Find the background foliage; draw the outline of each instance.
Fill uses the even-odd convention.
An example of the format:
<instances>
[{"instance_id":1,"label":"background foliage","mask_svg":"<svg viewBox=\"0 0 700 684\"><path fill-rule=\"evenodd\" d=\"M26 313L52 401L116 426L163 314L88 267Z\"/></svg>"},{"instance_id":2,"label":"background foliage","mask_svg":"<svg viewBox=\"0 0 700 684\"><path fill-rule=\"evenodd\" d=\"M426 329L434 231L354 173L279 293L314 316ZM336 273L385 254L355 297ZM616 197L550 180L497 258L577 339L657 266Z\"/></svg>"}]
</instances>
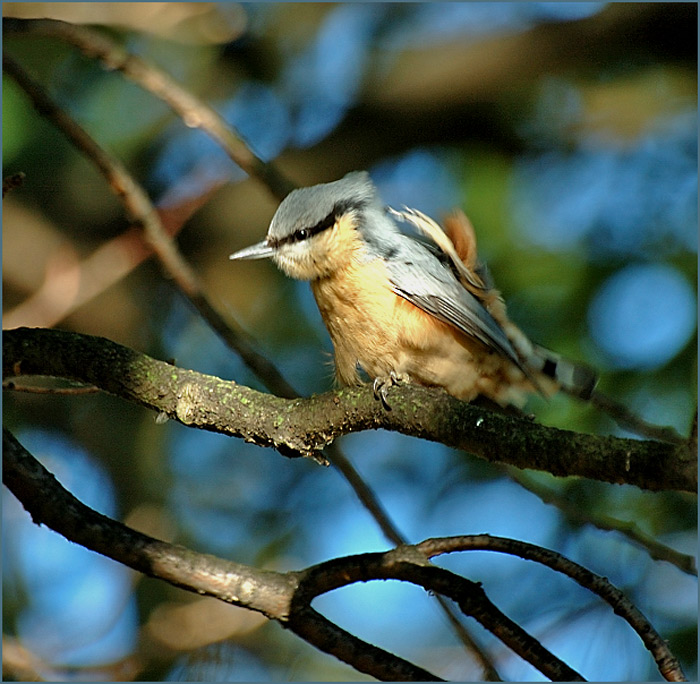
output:
<instances>
[{"instance_id":1,"label":"background foliage","mask_svg":"<svg viewBox=\"0 0 700 684\"><path fill-rule=\"evenodd\" d=\"M329 4L99 3L74 4L4 3L5 16L49 16L102 25L130 51L158 64L221 112L263 159L274 160L299 185L332 180L353 169L368 168L388 204L413 206L435 216L457 204L465 207L512 317L539 343L599 368L602 389L650 421L686 432L696 405L697 126L696 8L695 4L532 3ZM386 549L390 546L337 472L225 438L154 421L154 415L106 396L44 397L6 395L4 421L80 500L153 535L257 566L288 570L344 554ZM148 580L33 525L14 498L3 497L4 631L39 658L44 676L200 680L357 679L360 675L255 615ZM3 44L97 140L121 159L161 206L176 206L223 184L186 225L177 240L222 309L241 321L294 385L308 395L331 387L330 345L307 284L288 281L269 263L228 263L228 254L263 237L277 201L256 181L247 179L204 134L191 130L151 96L56 40L8 36ZM3 302L5 325L53 325L105 336L154 356L260 388L260 384L194 313L151 261L112 280L107 270L89 274L84 263L127 229L121 207L92 167L35 111L10 79L3 80L3 174L25 171L27 180L3 204ZM670 642L692 680L696 671L696 581L668 563L655 561L621 535L582 524L513 481L513 474L450 449L394 434L371 432L345 437L343 446L408 538L483 532L509 536L557 549L622 587ZM473 554L440 562L481 582L499 606L590 680L644 679L658 676L637 637L595 598L540 566L489 554ZM347 587L317 600L316 606L347 629L451 679L479 677L429 596L396 582ZM525 472L530 487L552 491L576 510L634 522L642 531L687 554L696 552L695 498ZM624 435L610 420L580 402L560 397L528 406L541 422L577 430ZM477 631L505 678L535 680L539 674ZM93 285L96 293L64 317L51 316ZM40 306L31 296L48 281L54 300Z\"/></svg>"}]
</instances>

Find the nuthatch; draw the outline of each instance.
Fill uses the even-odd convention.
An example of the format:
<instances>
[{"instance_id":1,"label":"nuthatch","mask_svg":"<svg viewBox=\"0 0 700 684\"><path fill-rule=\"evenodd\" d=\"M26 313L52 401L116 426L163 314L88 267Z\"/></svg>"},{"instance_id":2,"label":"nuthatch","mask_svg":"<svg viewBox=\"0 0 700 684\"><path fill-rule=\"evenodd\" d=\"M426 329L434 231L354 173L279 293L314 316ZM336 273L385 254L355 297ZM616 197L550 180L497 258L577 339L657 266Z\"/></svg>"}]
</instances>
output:
<instances>
[{"instance_id":1,"label":"nuthatch","mask_svg":"<svg viewBox=\"0 0 700 684\"><path fill-rule=\"evenodd\" d=\"M441 387L459 399L472 400L480 394L502 405L522 405L527 392L539 391L547 396L560 388L577 397L589 398L597 379L589 369L564 360L533 343L508 319L501 296L492 286L487 271L477 260L475 234L465 214L455 213L446 219L444 232L432 219L415 210L396 211L383 206L367 172L352 172L337 181L292 191L282 202L272 219L265 241L232 254L230 259L257 259L269 257L290 277L310 281L315 299L334 346L337 379L343 384L361 384L358 366L374 381L374 392L388 408L386 392L391 384L403 381ZM432 240L432 244L401 233L395 220L409 222Z\"/></svg>"}]
</instances>

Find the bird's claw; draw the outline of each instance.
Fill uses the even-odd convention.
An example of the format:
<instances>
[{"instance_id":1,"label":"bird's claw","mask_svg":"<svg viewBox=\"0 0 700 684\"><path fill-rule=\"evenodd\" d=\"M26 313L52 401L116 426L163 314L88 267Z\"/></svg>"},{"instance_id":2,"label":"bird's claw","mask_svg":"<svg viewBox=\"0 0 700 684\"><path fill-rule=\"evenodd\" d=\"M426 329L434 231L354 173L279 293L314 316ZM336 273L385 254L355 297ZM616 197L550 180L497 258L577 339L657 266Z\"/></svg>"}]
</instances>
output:
<instances>
[{"instance_id":1,"label":"bird's claw","mask_svg":"<svg viewBox=\"0 0 700 684\"><path fill-rule=\"evenodd\" d=\"M391 406L388 401L387 394L388 389L393 385L397 385L406 380L405 376L398 374L394 371L391 371L389 376L379 377L375 378L373 382L373 391L375 399L381 400L382 404L387 411L391 411Z\"/></svg>"},{"instance_id":2,"label":"bird's claw","mask_svg":"<svg viewBox=\"0 0 700 684\"><path fill-rule=\"evenodd\" d=\"M373 392L375 399L380 400L387 411L391 410L391 406L388 402L386 394L387 393L387 389L391 382L386 378L376 377L373 382Z\"/></svg>"}]
</instances>

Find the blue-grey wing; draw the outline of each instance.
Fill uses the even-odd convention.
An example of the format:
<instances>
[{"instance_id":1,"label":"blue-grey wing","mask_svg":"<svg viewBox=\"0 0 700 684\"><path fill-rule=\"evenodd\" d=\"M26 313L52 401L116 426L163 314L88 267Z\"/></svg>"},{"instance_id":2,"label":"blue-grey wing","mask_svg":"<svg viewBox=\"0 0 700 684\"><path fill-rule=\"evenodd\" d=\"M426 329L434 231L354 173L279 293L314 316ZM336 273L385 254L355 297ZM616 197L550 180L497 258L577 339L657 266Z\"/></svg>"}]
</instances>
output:
<instances>
[{"instance_id":1,"label":"blue-grey wing","mask_svg":"<svg viewBox=\"0 0 700 684\"><path fill-rule=\"evenodd\" d=\"M394 291L403 298L427 313L480 341L509 359L529 375L502 328L477 299L461 285L448 266L444 264L427 249L415 241L410 244L406 244L386 261Z\"/></svg>"}]
</instances>

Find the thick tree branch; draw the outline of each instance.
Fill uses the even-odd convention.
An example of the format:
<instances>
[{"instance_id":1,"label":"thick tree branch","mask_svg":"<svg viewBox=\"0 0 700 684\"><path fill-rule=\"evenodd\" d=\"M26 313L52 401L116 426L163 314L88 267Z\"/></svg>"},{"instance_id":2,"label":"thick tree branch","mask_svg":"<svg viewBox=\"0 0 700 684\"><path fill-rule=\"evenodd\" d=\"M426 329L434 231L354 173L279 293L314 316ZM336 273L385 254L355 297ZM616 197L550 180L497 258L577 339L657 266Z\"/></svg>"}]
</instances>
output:
<instances>
[{"instance_id":1,"label":"thick tree branch","mask_svg":"<svg viewBox=\"0 0 700 684\"><path fill-rule=\"evenodd\" d=\"M70 494L43 466L26 451L8 431L3 430L3 482L21 502L37 524L44 524L72 541L120 562L149 576L158 577L178 586L222 599L234 604L260 612L271 618L281 618L288 610L288 598L290 583L284 581L279 573L270 573L205 554L195 553L184 547L161 542L133 530L87 507Z\"/></svg>"},{"instance_id":2,"label":"thick tree branch","mask_svg":"<svg viewBox=\"0 0 700 684\"><path fill-rule=\"evenodd\" d=\"M3 342L3 376L49 375L96 385L107 392L158 411L186 425L239 437L262 446L273 447L288 456L313 456L339 436L356 431L381 428L447 444L491 461L550 472L558 476L580 475L607 482L632 484L643 489L697 491L697 464L695 456L687 447L663 443L583 434L539 425L529 420L489 412L453 398L445 392L412 385L391 389L391 411L386 411L367 387L342 389L306 399L284 400L219 378L181 369L101 338L52 330L22 328L5 332Z\"/></svg>"},{"instance_id":3,"label":"thick tree branch","mask_svg":"<svg viewBox=\"0 0 700 684\"><path fill-rule=\"evenodd\" d=\"M238 326L224 319L203 290L194 271L179 252L164 230L157 212L144 192L117 159L112 158L37 85L12 58L3 54L3 67L25 91L41 114L51 120L86 157L97 166L126 208L127 212L142 229L146 240L163 266L175 281L179 288L217 333L265 383L268 388L280 396L292 398L297 394L272 364L255 350L251 342ZM255 177L280 200L296 187L278 171L275 165L264 162L255 156L243 139L208 105L191 94L165 72L127 51L103 34L88 28L53 19L23 19L5 18L2 28L9 33L55 37L71 43L90 57L98 59L110 69L116 69L143 88L164 101L191 127L200 127L222 146L232 159L251 176ZM594 405L611 416L619 424L644 437L682 445L683 440L673 428L649 424L612 399L597 392L590 398Z\"/></svg>"}]
</instances>

